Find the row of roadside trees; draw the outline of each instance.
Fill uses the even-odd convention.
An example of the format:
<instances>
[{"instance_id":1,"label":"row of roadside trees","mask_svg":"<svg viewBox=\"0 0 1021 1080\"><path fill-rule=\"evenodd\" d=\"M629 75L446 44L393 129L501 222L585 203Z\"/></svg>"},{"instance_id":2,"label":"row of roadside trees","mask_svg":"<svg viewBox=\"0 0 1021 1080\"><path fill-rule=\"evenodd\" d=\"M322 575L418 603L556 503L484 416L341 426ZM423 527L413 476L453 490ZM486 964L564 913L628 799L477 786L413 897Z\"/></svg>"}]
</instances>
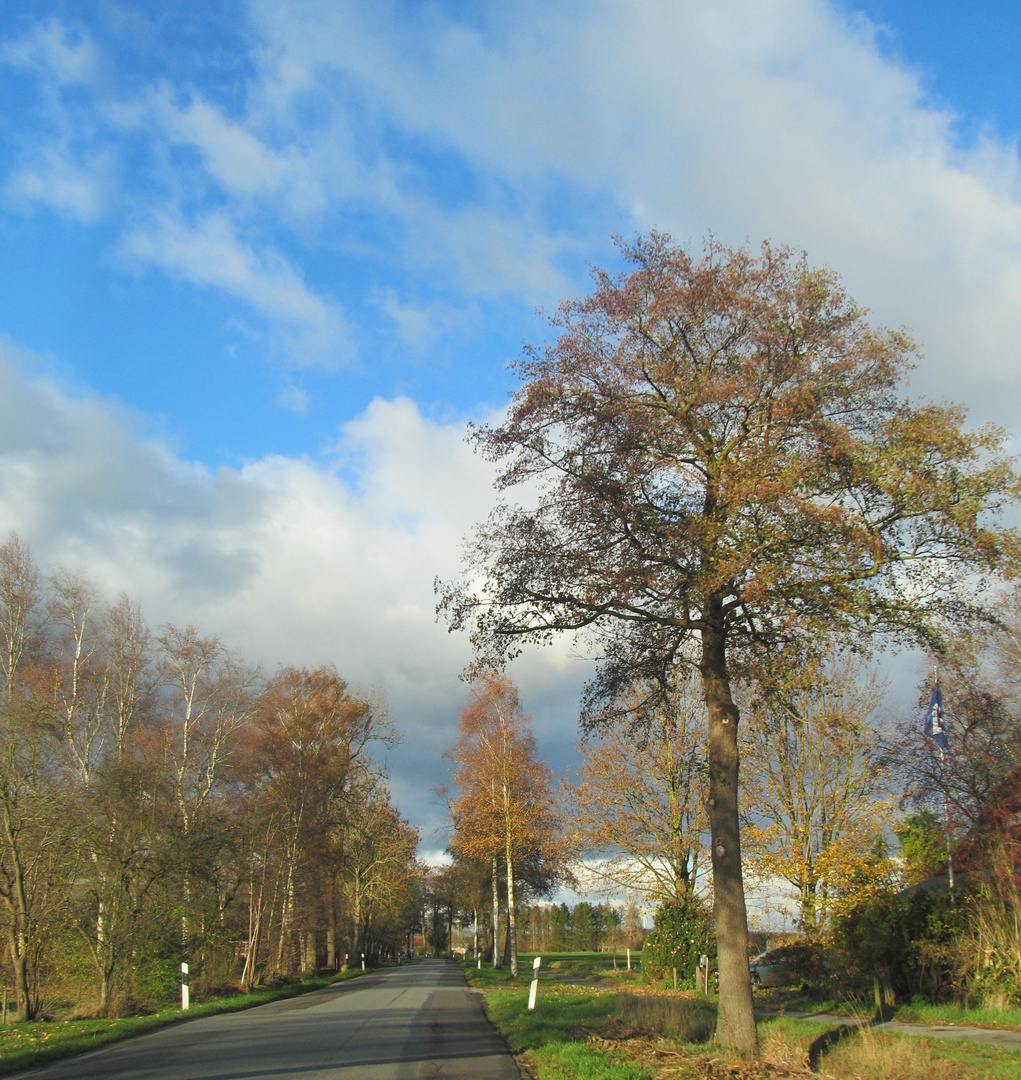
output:
<instances>
[{"instance_id":1,"label":"row of roadside trees","mask_svg":"<svg viewBox=\"0 0 1021 1080\"><path fill-rule=\"evenodd\" d=\"M110 603L78 572L59 570L44 578L24 541L13 533L0 548L0 919L18 1020L33 1018L43 1002L73 1001L108 1015L161 1004L175 993L181 961L189 961L196 987L252 986L263 980L340 966L345 955L399 948L418 913L417 834L393 806L377 754L398 737L380 697L353 692L334 667L284 668L269 678L215 638L191 626L149 627L128 597Z\"/></svg>"}]
</instances>

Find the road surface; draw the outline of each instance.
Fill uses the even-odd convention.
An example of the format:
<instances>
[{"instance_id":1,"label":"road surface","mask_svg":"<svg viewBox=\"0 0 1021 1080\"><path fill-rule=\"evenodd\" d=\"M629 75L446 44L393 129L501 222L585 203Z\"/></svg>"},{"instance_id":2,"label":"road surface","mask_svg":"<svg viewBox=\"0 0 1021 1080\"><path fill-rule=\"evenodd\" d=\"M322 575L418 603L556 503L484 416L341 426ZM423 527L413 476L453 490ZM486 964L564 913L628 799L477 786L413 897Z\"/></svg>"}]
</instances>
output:
<instances>
[{"instance_id":1,"label":"road surface","mask_svg":"<svg viewBox=\"0 0 1021 1080\"><path fill-rule=\"evenodd\" d=\"M353 1080L519 1080L523 1075L496 1031L483 1014L478 998L467 990L461 971L448 960L426 960L388 969L295 998L239 1012L191 1021L19 1075L37 1080Z\"/></svg>"}]
</instances>

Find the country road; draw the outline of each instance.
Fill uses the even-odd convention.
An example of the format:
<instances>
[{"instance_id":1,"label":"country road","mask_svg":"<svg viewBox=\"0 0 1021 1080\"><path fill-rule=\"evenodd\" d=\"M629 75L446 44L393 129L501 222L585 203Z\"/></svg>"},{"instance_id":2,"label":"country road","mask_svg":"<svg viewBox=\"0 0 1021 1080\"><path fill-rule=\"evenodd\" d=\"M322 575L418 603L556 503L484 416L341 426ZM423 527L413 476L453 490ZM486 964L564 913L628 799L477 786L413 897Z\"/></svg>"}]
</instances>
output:
<instances>
[{"instance_id":1,"label":"country road","mask_svg":"<svg viewBox=\"0 0 1021 1080\"><path fill-rule=\"evenodd\" d=\"M478 999L467 990L462 974L452 962L425 959L298 997L236 1013L201 1019L172 1027L17 1076L37 1080L286 1080L521 1080L522 1073L482 1011Z\"/></svg>"}]
</instances>

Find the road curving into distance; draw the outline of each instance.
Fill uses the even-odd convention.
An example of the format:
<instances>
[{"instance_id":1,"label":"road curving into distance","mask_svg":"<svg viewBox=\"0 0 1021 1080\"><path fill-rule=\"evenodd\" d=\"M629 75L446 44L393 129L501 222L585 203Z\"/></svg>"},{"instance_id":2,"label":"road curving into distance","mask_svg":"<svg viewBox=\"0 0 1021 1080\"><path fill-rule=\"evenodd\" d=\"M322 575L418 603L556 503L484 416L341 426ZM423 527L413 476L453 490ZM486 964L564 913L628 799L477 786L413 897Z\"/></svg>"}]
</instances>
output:
<instances>
[{"instance_id":1,"label":"road curving into distance","mask_svg":"<svg viewBox=\"0 0 1021 1080\"><path fill-rule=\"evenodd\" d=\"M37 1080L356 1080L521 1080L523 1074L454 963L441 960L420 960L297 997L242 1011L183 1023L16 1076Z\"/></svg>"}]
</instances>

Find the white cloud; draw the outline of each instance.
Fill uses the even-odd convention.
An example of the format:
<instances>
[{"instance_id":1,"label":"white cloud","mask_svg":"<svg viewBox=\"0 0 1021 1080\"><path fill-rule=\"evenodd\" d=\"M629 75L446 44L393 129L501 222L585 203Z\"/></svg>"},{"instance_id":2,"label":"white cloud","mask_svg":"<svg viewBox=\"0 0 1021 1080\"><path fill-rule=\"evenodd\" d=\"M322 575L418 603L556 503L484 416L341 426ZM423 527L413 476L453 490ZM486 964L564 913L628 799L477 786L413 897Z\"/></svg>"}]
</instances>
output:
<instances>
[{"instance_id":1,"label":"white cloud","mask_svg":"<svg viewBox=\"0 0 1021 1080\"><path fill-rule=\"evenodd\" d=\"M242 196L273 194L281 189L289 163L269 148L241 124L228 121L221 112L196 94L184 108L176 106L172 89L165 83L153 96L152 109L171 142L194 146L201 153L209 173L231 194Z\"/></svg>"},{"instance_id":2,"label":"white cloud","mask_svg":"<svg viewBox=\"0 0 1021 1080\"><path fill-rule=\"evenodd\" d=\"M457 574L461 536L487 513L493 497L491 466L474 455L463 439L463 424L430 422L408 399L375 400L360 417L342 426L330 464L271 455L236 469L211 470L179 459L160 441L145 435L146 419L97 398L72 398L53 382L24 374L30 362L10 344L0 345L0 521L28 539L39 563L83 568L112 596L123 589L139 602L151 623L192 621L269 665L334 662L351 684L382 687L407 741L390 758L394 795L403 811L426 826L425 841L443 846L442 810L430 790L447 777L442 752L451 742L465 689L457 677L469 658L468 642L435 622L432 579ZM553 652L531 657L515 671L543 721L539 740L548 753L558 754L573 744L580 667L566 672L564 655Z\"/></svg>"},{"instance_id":3,"label":"white cloud","mask_svg":"<svg viewBox=\"0 0 1021 1080\"><path fill-rule=\"evenodd\" d=\"M126 234L121 249L128 256L160 267L195 285L216 287L250 304L260 315L283 327L297 356L306 361L336 362L350 358L351 346L345 335L345 325L340 309L309 289L299 274L282 255L268 247L260 251L240 240L230 219L222 214L209 214L192 226L171 215L160 215L148 226Z\"/></svg>"},{"instance_id":4,"label":"white cloud","mask_svg":"<svg viewBox=\"0 0 1021 1080\"><path fill-rule=\"evenodd\" d=\"M109 155L102 153L92 153L82 162L77 162L68 147L54 144L40 149L34 160L12 173L5 187L6 194L15 200L44 204L69 217L84 222L94 222L101 217L107 203L111 165Z\"/></svg>"},{"instance_id":5,"label":"white cloud","mask_svg":"<svg viewBox=\"0 0 1021 1080\"><path fill-rule=\"evenodd\" d=\"M559 266L564 256L599 248L599 230L659 227L686 241L712 229L729 242L768 237L800 247L841 271L852 293L887 323L913 325L931 360L914 380L927 393L964 397L982 414L1011 422L1021 391L1021 354L1011 322L1021 299L1021 218L1017 146L988 139L973 147L957 143L953 116L926 101L919 76L882 56L866 19L848 20L824 0L741 0L632 3L610 0L597 5L533 4L489 11L490 27L475 31L426 7L410 14L392 4L256 2L253 19L268 45L261 53L263 106L283 117L339 82L358 86L362 112L385 117L393 127L467 163L485 189L472 206L440 206L405 191L393 204L408 226L407 258L427 265L430 249L470 292L515 288L526 297L572 291ZM567 244L543 208L558 197L593 207Z\"/></svg>"},{"instance_id":6,"label":"white cloud","mask_svg":"<svg viewBox=\"0 0 1021 1080\"><path fill-rule=\"evenodd\" d=\"M36 69L55 79L61 86L88 83L95 77L98 67L97 53L89 36L83 33L74 33L59 19L51 18L43 23L38 24L27 34L20 39L5 43L0 49L0 61L24 69Z\"/></svg>"}]
</instances>

